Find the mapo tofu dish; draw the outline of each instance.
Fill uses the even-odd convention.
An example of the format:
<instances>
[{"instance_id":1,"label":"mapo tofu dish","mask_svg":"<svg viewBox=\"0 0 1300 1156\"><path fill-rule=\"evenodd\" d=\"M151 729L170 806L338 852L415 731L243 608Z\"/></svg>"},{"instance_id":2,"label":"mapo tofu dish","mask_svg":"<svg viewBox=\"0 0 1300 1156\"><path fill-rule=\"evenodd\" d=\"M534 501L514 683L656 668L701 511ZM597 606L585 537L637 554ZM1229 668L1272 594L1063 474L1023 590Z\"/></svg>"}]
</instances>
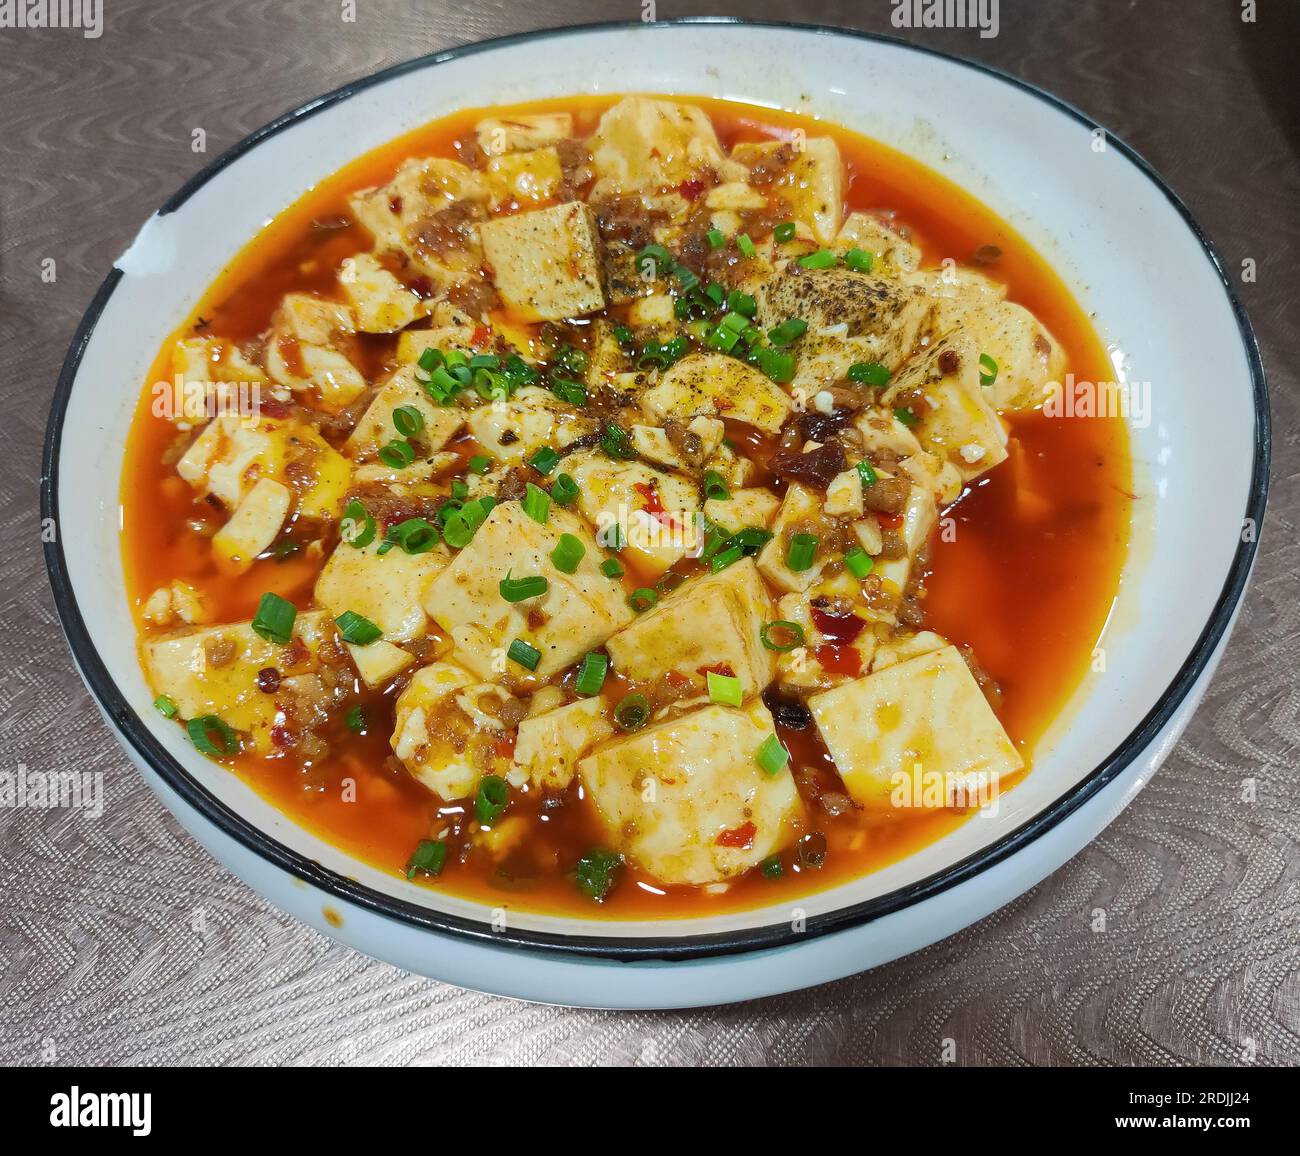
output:
<instances>
[{"instance_id":1,"label":"mapo tofu dish","mask_svg":"<svg viewBox=\"0 0 1300 1156\"><path fill-rule=\"evenodd\" d=\"M1051 420L1041 406L1066 372L1105 374L1104 354L1060 282L1006 225L942 178L880 145L809 119L713 100L630 96L458 114L364 158L314 189L249 245L160 354L138 415L123 482L124 559L140 631L140 658L158 708L201 750L342 848L415 881L507 907L644 917L744 908L822 888L909 853L991 804L1024 773L1031 748L1085 671L1114 594L1127 536L1127 446L1119 422Z\"/></svg>"}]
</instances>

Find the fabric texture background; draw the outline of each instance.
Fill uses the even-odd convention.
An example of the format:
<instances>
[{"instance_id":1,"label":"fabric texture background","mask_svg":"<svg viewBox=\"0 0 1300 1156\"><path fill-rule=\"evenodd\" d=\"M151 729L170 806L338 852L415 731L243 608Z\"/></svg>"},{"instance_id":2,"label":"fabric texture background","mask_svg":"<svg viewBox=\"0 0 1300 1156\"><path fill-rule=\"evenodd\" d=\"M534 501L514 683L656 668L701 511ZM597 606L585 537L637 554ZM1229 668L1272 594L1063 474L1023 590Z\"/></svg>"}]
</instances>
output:
<instances>
[{"instance_id":1,"label":"fabric texture background","mask_svg":"<svg viewBox=\"0 0 1300 1156\"><path fill-rule=\"evenodd\" d=\"M1129 140L1186 200L1234 272L1253 259L1258 278L1238 286L1261 341L1274 406L1274 485L1256 571L1230 650L1191 728L1153 783L1101 837L1039 887L969 930L888 967L807 992L721 1009L651 1015L570 1011L489 998L411 976L337 945L266 905L204 853L162 808L114 744L74 671L54 613L39 543L37 499L41 439L56 374L78 320L101 279L150 212L207 161L263 122L315 95L402 59L483 37L550 25L642 17L640 0L454 4L357 0L357 22L344 23L338 0L104 0L105 35L91 41L72 31L0 30L0 606L2 769L101 771L107 788L105 813L0 808L0 1060L7 1063L802 1064L940 1063L948 1039L957 1064L1300 1063L1300 694L1294 672L1300 647L1299 306L1295 269L1300 266L1300 90L1294 82L1300 7L1263 1L1255 24L1242 23L1237 0L1149 0L1143 3L1001 1L998 37L957 30L902 34L993 65L1051 89ZM857 26L891 33L889 0L848 4L718 3L712 12ZM190 151L194 128L207 131L207 156ZM1242 802L1244 778L1257 780L1257 801ZM41 279L45 259L56 262L57 280ZM692 10L665 2L660 19Z\"/></svg>"}]
</instances>

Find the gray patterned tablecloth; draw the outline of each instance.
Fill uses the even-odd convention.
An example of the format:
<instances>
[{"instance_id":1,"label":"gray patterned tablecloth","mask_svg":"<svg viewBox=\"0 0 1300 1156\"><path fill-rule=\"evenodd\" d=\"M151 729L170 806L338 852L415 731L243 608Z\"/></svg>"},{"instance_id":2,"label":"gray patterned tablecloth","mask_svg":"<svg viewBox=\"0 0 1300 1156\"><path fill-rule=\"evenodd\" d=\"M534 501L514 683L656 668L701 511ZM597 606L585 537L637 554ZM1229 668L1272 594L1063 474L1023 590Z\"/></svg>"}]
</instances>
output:
<instances>
[{"instance_id":1,"label":"gray patterned tablecloth","mask_svg":"<svg viewBox=\"0 0 1300 1156\"><path fill-rule=\"evenodd\" d=\"M104 0L104 35L0 27L0 670L1 769L101 771L108 787L104 816L35 809L0 810L0 1060L8 1062L173 1062L630 1063L938 1062L944 1038L956 1040L958 1063L1269 1063L1300 1061L1300 697L1295 666L1300 649L1299 450L1300 84L1300 6L1292 0L1259 0L1256 23L1243 22L1239 0L1002 0L997 38L961 31L905 33L1047 86L1129 140L1182 194L1234 270L1251 257L1259 276L1239 288L1259 335L1273 392L1275 458L1272 499L1255 576L1231 647L1195 721L1156 780L1100 839L1032 892L964 933L878 971L792 996L716 1010L646 1015L566 1011L480 996L408 975L334 944L267 906L207 856L160 806L113 743L71 667L55 617L40 551L37 504L40 446L53 381L77 321L101 278L149 213L207 159L191 151L192 130L206 130L210 155L302 100L396 61L464 41L551 24L641 17L641 0L452 4L356 0L357 21L343 22L339 0ZM889 29L890 0L843 4L716 4L718 12ZM1258 777L1258 801L1240 802L1240 779ZM1094 933L1089 913L1106 908L1106 931ZM659 18L688 10L665 2Z\"/></svg>"}]
</instances>

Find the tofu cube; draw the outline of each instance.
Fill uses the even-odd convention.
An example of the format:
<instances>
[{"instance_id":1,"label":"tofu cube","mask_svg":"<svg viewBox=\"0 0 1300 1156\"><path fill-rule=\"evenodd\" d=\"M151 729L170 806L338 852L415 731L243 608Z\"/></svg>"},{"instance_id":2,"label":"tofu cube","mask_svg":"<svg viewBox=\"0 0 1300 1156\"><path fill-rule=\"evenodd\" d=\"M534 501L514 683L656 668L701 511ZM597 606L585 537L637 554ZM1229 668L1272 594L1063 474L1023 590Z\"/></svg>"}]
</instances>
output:
<instances>
[{"instance_id":1,"label":"tofu cube","mask_svg":"<svg viewBox=\"0 0 1300 1156\"><path fill-rule=\"evenodd\" d=\"M470 432L484 451L499 462L514 465L522 462L543 446L561 449L597 428L592 418L562 402L549 390L536 386L527 386L518 390L508 401L479 406L468 415L467 424Z\"/></svg>"},{"instance_id":2,"label":"tofu cube","mask_svg":"<svg viewBox=\"0 0 1300 1156\"><path fill-rule=\"evenodd\" d=\"M294 643L283 646L263 640L248 623L210 626L165 638L149 640L142 645L143 665L152 690L173 700L183 720L214 714L247 739L258 753L266 754L274 748L270 730L284 719L275 695L266 694L258 687L257 672L266 667L276 667L284 680L314 673L319 667L317 655L322 643L337 637L329 616L322 611L298 613L293 629Z\"/></svg>"},{"instance_id":3,"label":"tofu cube","mask_svg":"<svg viewBox=\"0 0 1300 1156\"><path fill-rule=\"evenodd\" d=\"M671 672L683 675L705 688L707 669L739 677L746 700L765 689L774 677L773 653L763 646L760 630L772 617L771 603L752 558L746 558L717 573L687 581L659 604L610 638L606 644L614 669L635 682L649 682Z\"/></svg>"},{"instance_id":4,"label":"tofu cube","mask_svg":"<svg viewBox=\"0 0 1300 1156\"><path fill-rule=\"evenodd\" d=\"M640 867L665 884L708 884L732 878L750 869L793 840L805 815L789 766L770 777L756 763L757 749L775 732L771 715L758 699L743 710L712 705L603 744L579 763L580 779L612 842Z\"/></svg>"},{"instance_id":5,"label":"tofu cube","mask_svg":"<svg viewBox=\"0 0 1300 1156\"><path fill-rule=\"evenodd\" d=\"M415 661L413 654L390 642L380 639L363 646L345 643L346 648L361 679L370 689L380 689Z\"/></svg>"},{"instance_id":6,"label":"tofu cube","mask_svg":"<svg viewBox=\"0 0 1300 1156\"><path fill-rule=\"evenodd\" d=\"M768 528L781 505L781 499L765 488L740 488L732 491L729 499L710 499L705 502L704 513L707 519L729 533L734 533L747 527Z\"/></svg>"},{"instance_id":7,"label":"tofu cube","mask_svg":"<svg viewBox=\"0 0 1300 1156\"><path fill-rule=\"evenodd\" d=\"M356 331L356 318L349 306L300 293L286 294L275 315L265 357L268 374L277 382L297 392L315 388L326 408L340 409L349 404L366 389L366 380L340 348L342 340Z\"/></svg>"},{"instance_id":8,"label":"tofu cube","mask_svg":"<svg viewBox=\"0 0 1300 1156\"><path fill-rule=\"evenodd\" d=\"M475 130L479 147L490 157L497 157L507 153L537 149L556 144L572 135L573 119L570 113L549 113L545 114L518 114L505 117L486 118L478 123Z\"/></svg>"},{"instance_id":9,"label":"tofu cube","mask_svg":"<svg viewBox=\"0 0 1300 1156\"><path fill-rule=\"evenodd\" d=\"M369 333L389 333L402 329L427 312L425 303L377 260L373 254L362 253L342 261L338 280L353 309L358 330Z\"/></svg>"},{"instance_id":10,"label":"tofu cube","mask_svg":"<svg viewBox=\"0 0 1300 1156\"><path fill-rule=\"evenodd\" d=\"M267 420L242 419L235 415L221 415L208 423L178 461L176 468L179 476L202 494L215 496L229 509L235 509L261 476L275 477L282 472L286 456L286 445L277 425Z\"/></svg>"},{"instance_id":11,"label":"tofu cube","mask_svg":"<svg viewBox=\"0 0 1300 1156\"><path fill-rule=\"evenodd\" d=\"M600 743L615 734L608 717L608 708L602 698L584 699L526 718L519 724L512 767L507 778L516 786L526 785L553 792L565 791L575 775L579 761Z\"/></svg>"},{"instance_id":12,"label":"tofu cube","mask_svg":"<svg viewBox=\"0 0 1300 1156\"><path fill-rule=\"evenodd\" d=\"M790 398L782 388L745 362L722 354L688 354L660 375L658 382L641 396L642 408L655 424L662 424L671 417L686 421L699 416L734 419L772 434L777 433L793 407Z\"/></svg>"},{"instance_id":13,"label":"tofu cube","mask_svg":"<svg viewBox=\"0 0 1300 1156\"><path fill-rule=\"evenodd\" d=\"M834 240L834 247L842 252L855 248L872 254L874 258L872 269L878 269L877 262L902 272L911 272L919 267L921 256L920 249L897 233L879 218L860 212L853 212L848 215Z\"/></svg>"},{"instance_id":14,"label":"tofu cube","mask_svg":"<svg viewBox=\"0 0 1300 1156\"><path fill-rule=\"evenodd\" d=\"M479 226L484 255L493 272L493 281L503 301L523 320L559 320L579 317L603 309L605 300L601 284L600 238L592 211L583 202L573 201L543 209L495 218Z\"/></svg>"},{"instance_id":15,"label":"tofu cube","mask_svg":"<svg viewBox=\"0 0 1300 1156\"><path fill-rule=\"evenodd\" d=\"M212 539L213 552L229 571L238 573L249 569L256 558L274 542L288 514L292 501L291 491L284 485L267 477L261 477L239 504L231 517Z\"/></svg>"},{"instance_id":16,"label":"tofu cube","mask_svg":"<svg viewBox=\"0 0 1300 1156\"><path fill-rule=\"evenodd\" d=\"M836 142L828 137L807 138L802 148L795 150L792 157L772 184L770 190L788 205L793 218L809 226L818 242L826 245L837 235L843 218L843 167ZM783 141L741 142L733 148L732 159L752 166L780 149L789 147Z\"/></svg>"},{"instance_id":17,"label":"tofu cube","mask_svg":"<svg viewBox=\"0 0 1300 1156\"><path fill-rule=\"evenodd\" d=\"M961 329L972 339L979 354L991 357L997 367L996 377L989 386L981 386L982 394L996 411L1031 408L1043 404L1052 383L1060 384L1065 367L1064 350L1052 335L1029 311L1019 304L986 296L978 297L968 295L941 305L936 311L936 328L943 332Z\"/></svg>"},{"instance_id":18,"label":"tofu cube","mask_svg":"<svg viewBox=\"0 0 1300 1156\"><path fill-rule=\"evenodd\" d=\"M913 807L947 807L973 797L995 793L1002 777L1020 769L1024 763L956 648L950 645L900 662L810 698L807 705L851 797L870 812L898 815Z\"/></svg>"},{"instance_id":19,"label":"tofu cube","mask_svg":"<svg viewBox=\"0 0 1300 1156\"><path fill-rule=\"evenodd\" d=\"M804 571L792 571L787 564L790 535L800 523L819 518L822 510L821 500L816 492L798 483L792 483L787 489L773 529L773 538L764 545L757 557L758 568L762 575L781 590L789 592L801 592L809 589L819 581L823 569L830 556L826 550L819 546L812 565Z\"/></svg>"},{"instance_id":20,"label":"tofu cube","mask_svg":"<svg viewBox=\"0 0 1300 1156\"><path fill-rule=\"evenodd\" d=\"M491 159L486 166L486 174L491 194L491 204L493 208L514 204L520 207L532 207L553 199L564 176L557 151L552 146L529 151L513 152Z\"/></svg>"},{"instance_id":21,"label":"tofu cube","mask_svg":"<svg viewBox=\"0 0 1300 1156\"><path fill-rule=\"evenodd\" d=\"M482 678L501 678L520 686L548 680L602 642L632 618L621 584L600 573L599 565L604 556L581 519L552 504L545 526L525 515L519 502L509 501L495 506L468 546L432 581L424 596L424 609L454 640L457 660ZM500 594L499 583L509 574L516 578L541 575L549 579L546 594L517 603L508 603ZM563 533L570 533L582 542L586 551L574 575L563 574L549 559ZM537 667L531 673L503 656L513 640L520 639L542 653Z\"/></svg>"},{"instance_id":22,"label":"tofu cube","mask_svg":"<svg viewBox=\"0 0 1300 1156\"><path fill-rule=\"evenodd\" d=\"M415 555L396 548L379 555L379 535L368 545L360 549L341 541L321 571L315 586L315 601L327 608L335 619L349 610L375 623L389 642L401 642L423 637L428 629L422 600L431 580L446 568L450 556L444 547Z\"/></svg>"},{"instance_id":23,"label":"tofu cube","mask_svg":"<svg viewBox=\"0 0 1300 1156\"><path fill-rule=\"evenodd\" d=\"M417 376L420 372L412 365L403 365L394 371L355 426L344 447L349 456L358 461L374 457L383 446L399 436L393 424L393 413L398 407L414 407L423 417L423 427L416 439L432 454L443 449L464 424L466 413L456 406L440 406L418 385Z\"/></svg>"}]
</instances>

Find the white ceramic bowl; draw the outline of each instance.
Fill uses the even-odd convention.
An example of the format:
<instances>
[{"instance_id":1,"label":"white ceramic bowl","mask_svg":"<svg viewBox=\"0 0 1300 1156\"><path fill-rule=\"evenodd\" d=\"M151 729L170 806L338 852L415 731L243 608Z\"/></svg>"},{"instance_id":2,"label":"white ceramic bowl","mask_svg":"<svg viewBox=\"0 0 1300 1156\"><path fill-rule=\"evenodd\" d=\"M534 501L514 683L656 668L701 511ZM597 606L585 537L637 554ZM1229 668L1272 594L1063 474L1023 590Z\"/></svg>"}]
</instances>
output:
<instances>
[{"instance_id":1,"label":"white ceramic bowl","mask_svg":"<svg viewBox=\"0 0 1300 1156\"><path fill-rule=\"evenodd\" d=\"M537 1000L599 1006L685 1006L751 998L840 977L914 950L998 908L1069 858L1120 810L1172 746L1205 687L1244 590L1255 547L1242 521L1261 522L1267 486L1269 412L1254 338L1216 255L1179 200L1136 154L1069 106L1012 78L900 42L819 28L691 21L547 31L471 46L404 64L313 101L253 134L193 179L153 216L105 280L76 335L57 387L47 438L42 512L59 526L47 556L56 602L80 672L124 748L166 804L214 855L277 905L359 950L460 985ZM1033 773L1003 799L996 817L980 817L904 861L801 903L715 918L651 923L512 915L494 930L490 909L419 887L352 859L289 821L231 774L197 754L175 726L158 717L137 663L118 547L117 497L125 441L137 393L160 344L241 245L309 186L376 145L455 109L569 94L629 91L714 95L805 111L884 141L947 174L1007 218L1055 265L1095 319L1122 375L1152 383L1153 421L1132 431L1140 495L1135 544L1106 637L1107 671L1085 683L1038 751Z\"/></svg>"}]
</instances>

